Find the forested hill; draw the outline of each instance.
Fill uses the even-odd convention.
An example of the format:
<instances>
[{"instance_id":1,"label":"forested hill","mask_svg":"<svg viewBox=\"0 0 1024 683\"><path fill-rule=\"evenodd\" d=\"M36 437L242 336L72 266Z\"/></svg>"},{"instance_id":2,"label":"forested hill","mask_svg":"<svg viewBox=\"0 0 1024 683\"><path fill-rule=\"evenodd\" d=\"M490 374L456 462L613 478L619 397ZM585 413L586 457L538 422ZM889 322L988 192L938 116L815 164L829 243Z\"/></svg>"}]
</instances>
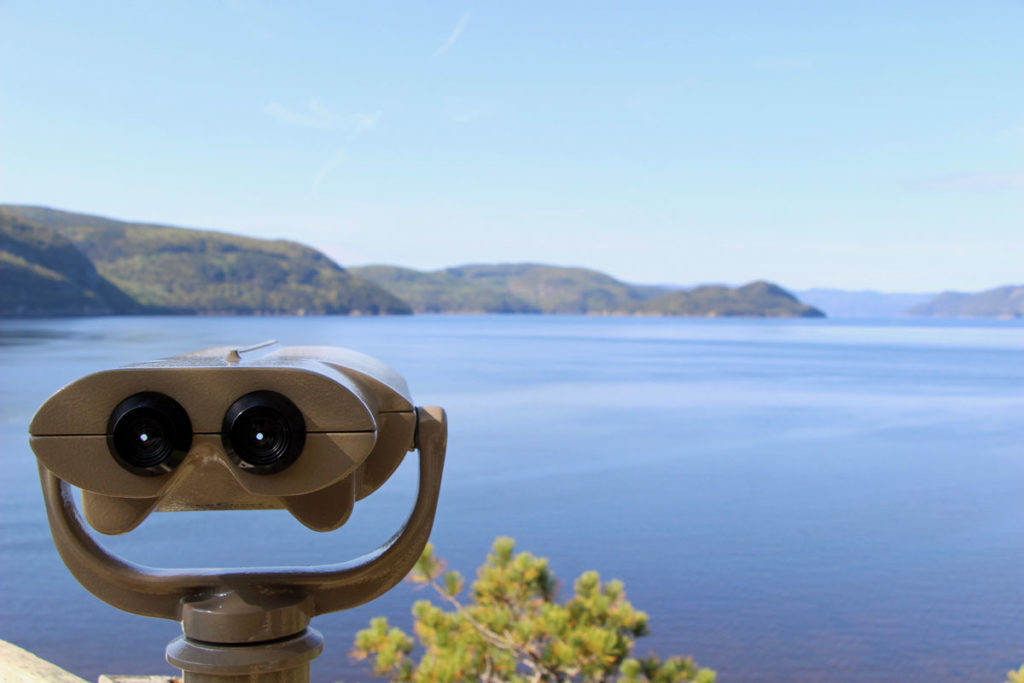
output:
<instances>
[{"instance_id":1,"label":"forested hill","mask_svg":"<svg viewBox=\"0 0 1024 683\"><path fill-rule=\"evenodd\" d=\"M385 265L353 268L358 275L387 289L410 304L416 312L563 313L613 312L634 307L648 298L643 292L602 273L580 268L567 268L534 264L510 264L506 265L468 265L430 272L425 272Z\"/></svg>"},{"instance_id":2,"label":"forested hill","mask_svg":"<svg viewBox=\"0 0 1024 683\"><path fill-rule=\"evenodd\" d=\"M778 286L764 282L751 283L742 287L707 286L684 290L626 284L600 272L585 269L531 264L501 264L497 265L470 265L428 272L383 265L351 268L352 272L389 290L407 302L418 312L450 312L620 314L716 317L735 316L766 317L823 317L819 310L801 303L793 296Z\"/></svg>"},{"instance_id":3,"label":"forested hill","mask_svg":"<svg viewBox=\"0 0 1024 683\"><path fill-rule=\"evenodd\" d=\"M788 291L770 282L756 281L740 287L732 288L724 286L703 286L671 292L648 300L642 309L644 313L680 316L736 317L796 317L809 318L826 317L819 309L802 303Z\"/></svg>"},{"instance_id":4,"label":"forested hill","mask_svg":"<svg viewBox=\"0 0 1024 683\"><path fill-rule=\"evenodd\" d=\"M0 246L0 261L5 265L1 314L28 315L144 312L242 314L387 314L412 312L404 302L378 286L354 276L315 249L288 241L269 241L216 232L128 222L37 207L4 206L0 219L6 227L4 235L12 231L22 236L22 241L50 245L46 253L11 247L13 237ZM45 254L59 255L57 262ZM98 280L90 280L90 268Z\"/></svg>"},{"instance_id":5,"label":"forested hill","mask_svg":"<svg viewBox=\"0 0 1024 683\"><path fill-rule=\"evenodd\" d=\"M0 315L78 315L138 313L214 314L382 314L424 312L549 313L692 316L819 317L823 314L772 283L756 282L742 287L708 286L685 290L628 284L594 270L533 264L469 265L428 273L391 266L371 266L346 270L315 249L289 241L270 241L215 232L160 225L133 223L39 207L0 205Z\"/></svg>"},{"instance_id":6,"label":"forested hill","mask_svg":"<svg viewBox=\"0 0 1024 683\"><path fill-rule=\"evenodd\" d=\"M91 260L66 238L54 230L25 220L7 209L0 207L0 315L94 315L138 312L141 308L135 301L98 273Z\"/></svg>"},{"instance_id":7,"label":"forested hill","mask_svg":"<svg viewBox=\"0 0 1024 683\"><path fill-rule=\"evenodd\" d=\"M1024 318L1024 285L1009 285L977 293L944 292L927 302L914 307L907 311L907 315L942 317L979 317Z\"/></svg>"}]
</instances>

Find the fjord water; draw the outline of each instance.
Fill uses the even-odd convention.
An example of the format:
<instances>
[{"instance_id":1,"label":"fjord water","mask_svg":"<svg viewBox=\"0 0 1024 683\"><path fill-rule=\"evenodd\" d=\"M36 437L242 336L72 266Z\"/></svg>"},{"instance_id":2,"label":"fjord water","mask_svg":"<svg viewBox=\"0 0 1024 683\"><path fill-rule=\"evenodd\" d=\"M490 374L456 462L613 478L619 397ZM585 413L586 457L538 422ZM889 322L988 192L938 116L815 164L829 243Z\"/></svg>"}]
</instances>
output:
<instances>
[{"instance_id":1,"label":"fjord water","mask_svg":"<svg viewBox=\"0 0 1024 683\"><path fill-rule=\"evenodd\" d=\"M417 403L446 406L451 424L448 458L433 540L451 566L470 576L497 535L515 536L519 548L549 557L569 593L572 578L591 567L625 582L630 600L650 614L653 636L639 640L637 652L690 653L726 681L999 680L1024 661L1024 329L1020 322L775 321L505 316L421 316L409 318L126 318L0 321L0 636L93 680L100 673L169 673L162 649L178 632L176 624L120 613L87 594L64 569L49 538L26 427L36 408L60 385L93 371L204 347L276 338L287 344L327 344L354 347L390 363L407 378ZM337 561L374 548L399 526L414 497L415 461L412 457L383 489L358 505L350 522L336 534L315 535L281 512L156 514L129 535L103 539L108 546L140 563L163 566L282 564ZM373 604L316 620L328 643L313 669L316 681L365 680L368 671L346 657L356 630L380 613L408 629L412 601L428 596L404 584Z\"/></svg>"}]
</instances>

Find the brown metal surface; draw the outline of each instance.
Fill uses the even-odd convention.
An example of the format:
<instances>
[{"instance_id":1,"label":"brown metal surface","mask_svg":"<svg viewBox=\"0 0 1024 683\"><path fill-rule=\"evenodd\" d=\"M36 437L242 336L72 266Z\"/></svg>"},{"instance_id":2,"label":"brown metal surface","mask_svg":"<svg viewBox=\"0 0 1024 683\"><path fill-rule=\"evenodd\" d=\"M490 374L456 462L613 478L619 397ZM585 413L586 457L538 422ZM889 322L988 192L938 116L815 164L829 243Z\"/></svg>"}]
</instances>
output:
<instances>
[{"instance_id":1,"label":"brown metal surface","mask_svg":"<svg viewBox=\"0 0 1024 683\"><path fill-rule=\"evenodd\" d=\"M444 411L439 407L417 408L418 425L416 443L419 453L419 478L417 498L408 520L391 539L373 552L351 561L310 567L161 570L132 563L108 553L87 529L75 504L70 486L40 464L40 474L50 527L56 547L66 565L80 583L99 598L120 609L138 614L180 621L182 601L236 590L243 587L264 590L269 595L283 593L307 596L313 600L313 616L358 606L381 595L400 581L412 568L429 537L438 499L446 449L447 427Z\"/></svg>"},{"instance_id":2,"label":"brown metal surface","mask_svg":"<svg viewBox=\"0 0 1024 683\"><path fill-rule=\"evenodd\" d=\"M72 574L87 590L114 607L141 615L180 621L184 635L167 645L167 661L183 670L185 683L307 683L310 661L320 653L324 639L308 625L314 616L358 606L383 594L408 575L429 538L438 500L447 444L446 415L441 407L413 408L404 379L376 360L351 351L318 347L272 348L260 345L247 349L213 349L91 375L62 389L41 407L30 426L52 536L58 552ZM386 544L357 559L318 566L181 569L174 571L143 566L113 555L101 545L87 526L103 533L123 533L135 527L152 511L285 508L305 525L320 532L336 529L346 522L356 502L381 486L413 447L419 451L418 497L406 522ZM284 470L270 474L247 473L230 460L220 435L220 417L239 394L268 389L285 394L302 411L307 429L301 457ZM114 457L106 422L115 405L143 391L162 393L178 403L192 422L191 445L172 471L151 476L124 468ZM75 503L72 485L82 489L84 520Z\"/></svg>"}]
</instances>

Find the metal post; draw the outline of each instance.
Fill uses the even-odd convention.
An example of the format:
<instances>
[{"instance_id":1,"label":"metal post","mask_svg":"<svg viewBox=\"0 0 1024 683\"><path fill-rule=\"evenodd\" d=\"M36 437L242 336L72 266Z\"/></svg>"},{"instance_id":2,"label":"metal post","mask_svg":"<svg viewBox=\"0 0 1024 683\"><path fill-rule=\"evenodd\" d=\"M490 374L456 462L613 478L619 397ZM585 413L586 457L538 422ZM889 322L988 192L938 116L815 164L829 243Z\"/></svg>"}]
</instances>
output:
<instances>
[{"instance_id":1,"label":"metal post","mask_svg":"<svg viewBox=\"0 0 1024 683\"><path fill-rule=\"evenodd\" d=\"M303 632L281 640L245 645L208 643L192 640L184 636L174 639L166 648L166 658L170 664L182 670L184 683L310 683L310 662L322 652L323 638L319 631L307 627Z\"/></svg>"},{"instance_id":2,"label":"metal post","mask_svg":"<svg viewBox=\"0 0 1024 683\"><path fill-rule=\"evenodd\" d=\"M167 662L183 671L184 683L309 683L310 662L323 650L322 634L308 626L312 607L309 599L289 592L249 591L223 591L203 599L186 601L182 606L182 626L184 635L173 640L166 648Z\"/></svg>"}]
</instances>

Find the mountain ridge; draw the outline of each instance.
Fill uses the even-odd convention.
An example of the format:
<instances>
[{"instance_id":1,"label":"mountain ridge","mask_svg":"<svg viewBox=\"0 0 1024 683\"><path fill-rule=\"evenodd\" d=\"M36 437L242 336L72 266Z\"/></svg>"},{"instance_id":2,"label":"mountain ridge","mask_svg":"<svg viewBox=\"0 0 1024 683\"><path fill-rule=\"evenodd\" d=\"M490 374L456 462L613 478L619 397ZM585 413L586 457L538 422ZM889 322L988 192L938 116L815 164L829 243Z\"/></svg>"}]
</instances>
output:
<instances>
[{"instance_id":1,"label":"mountain ridge","mask_svg":"<svg viewBox=\"0 0 1024 683\"><path fill-rule=\"evenodd\" d=\"M12 301L0 300L0 315L167 313L176 314L384 314L419 312L478 312L613 315L820 317L824 314L773 283L755 282L739 287L713 285L674 290L661 286L628 284L597 270L535 263L469 264L428 272L388 265L343 268L318 250L289 240L268 240L157 223L132 222L38 206L0 204L0 220L12 237L0 247L4 292ZM65 257L46 260L51 252Z\"/></svg>"},{"instance_id":2,"label":"mountain ridge","mask_svg":"<svg viewBox=\"0 0 1024 683\"><path fill-rule=\"evenodd\" d=\"M264 240L208 230L196 230L160 224L130 222L42 207L8 205L5 213L43 231L53 231L71 243L92 261L98 273L130 297L141 312L195 314L402 314L412 312L407 305L386 291L351 274L316 249L287 240Z\"/></svg>"},{"instance_id":3,"label":"mountain ridge","mask_svg":"<svg viewBox=\"0 0 1024 683\"><path fill-rule=\"evenodd\" d=\"M1024 318L1024 285L1006 285L975 293L967 293L951 291L943 292L926 302L913 307L907 311L907 315L933 317L952 317L971 318L978 317L1015 319Z\"/></svg>"},{"instance_id":4,"label":"mountain ridge","mask_svg":"<svg viewBox=\"0 0 1024 683\"><path fill-rule=\"evenodd\" d=\"M67 239L52 229L34 224L0 206L0 314L46 316L123 314L141 311L141 306L98 272L91 260Z\"/></svg>"},{"instance_id":5,"label":"mountain ridge","mask_svg":"<svg viewBox=\"0 0 1024 683\"><path fill-rule=\"evenodd\" d=\"M391 291L408 302L417 313L540 313L606 315L651 315L701 317L825 317L821 311L801 303L791 294L773 283L757 282L735 288L718 285L672 290L659 286L626 284L605 273L585 268L528 263L474 264L427 271L383 265L356 266L351 271Z\"/></svg>"}]
</instances>

